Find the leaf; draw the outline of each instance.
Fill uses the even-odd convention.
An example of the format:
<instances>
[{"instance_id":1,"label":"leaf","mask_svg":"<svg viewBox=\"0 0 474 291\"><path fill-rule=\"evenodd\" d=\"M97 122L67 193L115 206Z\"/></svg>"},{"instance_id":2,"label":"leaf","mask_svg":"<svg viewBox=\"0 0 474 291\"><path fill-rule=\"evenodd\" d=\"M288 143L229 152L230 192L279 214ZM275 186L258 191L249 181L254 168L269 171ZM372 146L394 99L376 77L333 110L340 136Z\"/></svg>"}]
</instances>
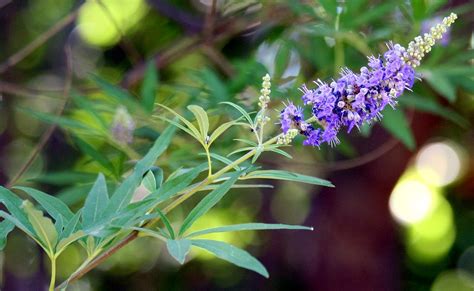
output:
<instances>
[{"instance_id":1,"label":"leaf","mask_svg":"<svg viewBox=\"0 0 474 291\"><path fill-rule=\"evenodd\" d=\"M245 109L244 109L240 106L234 103L230 102L222 102L220 103L225 104L233 107L239 111L242 115L248 122L249 125L253 126L253 122L252 119Z\"/></svg>"},{"instance_id":2,"label":"leaf","mask_svg":"<svg viewBox=\"0 0 474 291\"><path fill-rule=\"evenodd\" d=\"M154 192L149 194L148 199L154 199L158 203L162 202L177 194L183 190L190 185L193 180L203 171L207 169L207 163L203 163L186 172L172 178L168 180L163 184L161 188Z\"/></svg>"},{"instance_id":3,"label":"leaf","mask_svg":"<svg viewBox=\"0 0 474 291\"><path fill-rule=\"evenodd\" d=\"M0 217L1 217L8 221L12 223L18 228L24 232L29 236L40 244L40 243L37 239L34 233L34 230L28 220L28 226L22 223L17 217L13 216L8 213L4 212L5 211L0 210Z\"/></svg>"},{"instance_id":4,"label":"leaf","mask_svg":"<svg viewBox=\"0 0 474 291\"><path fill-rule=\"evenodd\" d=\"M86 229L94 224L103 215L109 201L109 199L105 177L100 172L94 184L90 190L86 198L82 211L82 220L84 229Z\"/></svg>"},{"instance_id":5,"label":"leaf","mask_svg":"<svg viewBox=\"0 0 474 291\"><path fill-rule=\"evenodd\" d=\"M179 232L179 235L181 235L198 219L205 214L223 198L225 194L229 191L231 187L237 180L243 171L233 172L229 177L229 179L220 185L214 190L208 194L195 206L184 220Z\"/></svg>"},{"instance_id":6,"label":"leaf","mask_svg":"<svg viewBox=\"0 0 474 291\"><path fill-rule=\"evenodd\" d=\"M85 236L86 236L85 232L81 230L80 230L59 241L59 242L56 247L56 254L54 255L58 255L61 253L71 244Z\"/></svg>"},{"instance_id":7,"label":"leaf","mask_svg":"<svg viewBox=\"0 0 474 291\"><path fill-rule=\"evenodd\" d=\"M67 205L59 199L53 196L32 188L26 187L15 187L15 189L22 190L38 202L44 209L47 213L57 221L61 219L64 221L69 221L74 215Z\"/></svg>"},{"instance_id":8,"label":"leaf","mask_svg":"<svg viewBox=\"0 0 474 291\"><path fill-rule=\"evenodd\" d=\"M162 104L156 104L159 106L167 110L177 117L180 121L184 123L187 127L193 134L191 135L194 137L199 141L204 142L204 140L201 141L200 136L201 136L199 131L192 123L182 116L172 109Z\"/></svg>"},{"instance_id":9,"label":"leaf","mask_svg":"<svg viewBox=\"0 0 474 291\"><path fill-rule=\"evenodd\" d=\"M408 122L402 110L394 110L390 108L386 108L382 113L383 117L381 121L382 126L398 139L403 142L406 147L411 150L414 150L416 146L413 134L410 127Z\"/></svg>"},{"instance_id":10,"label":"leaf","mask_svg":"<svg viewBox=\"0 0 474 291\"><path fill-rule=\"evenodd\" d=\"M225 157L214 153L210 153L211 158L213 158L227 165L229 165L233 163L233 161ZM240 169L239 166L235 165L233 168L237 171L241 170ZM206 155L204 152L203 155Z\"/></svg>"},{"instance_id":11,"label":"leaf","mask_svg":"<svg viewBox=\"0 0 474 291\"><path fill-rule=\"evenodd\" d=\"M273 148L269 148L268 151L274 152L283 156L284 156L289 159L292 159L292 156L286 152L280 149L275 147L276 148L271 147Z\"/></svg>"},{"instance_id":12,"label":"leaf","mask_svg":"<svg viewBox=\"0 0 474 291\"><path fill-rule=\"evenodd\" d=\"M243 268L245 268L256 272L267 278L270 277L265 267L255 258L247 252L234 246L227 243L218 241L210 240L200 240L191 240L192 245L201 248L210 252L217 256L219 258L229 262Z\"/></svg>"},{"instance_id":13,"label":"leaf","mask_svg":"<svg viewBox=\"0 0 474 291\"><path fill-rule=\"evenodd\" d=\"M74 142L83 153L91 157L91 158L102 166L112 174L116 173L115 172L115 169L112 163L101 153L89 144L83 140L76 136L73 137Z\"/></svg>"},{"instance_id":14,"label":"leaf","mask_svg":"<svg viewBox=\"0 0 474 291\"><path fill-rule=\"evenodd\" d=\"M107 95L115 99L118 104L121 104L134 111L141 109L141 105L137 102L136 98L127 91L115 85L96 75L92 75L91 78Z\"/></svg>"},{"instance_id":15,"label":"leaf","mask_svg":"<svg viewBox=\"0 0 474 291\"><path fill-rule=\"evenodd\" d=\"M202 140L205 141L208 135L209 129L209 122L207 114L202 107L195 105L189 105L187 108L192 112L196 119L198 123L201 135Z\"/></svg>"},{"instance_id":16,"label":"leaf","mask_svg":"<svg viewBox=\"0 0 474 291\"><path fill-rule=\"evenodd\" d=\"M329 181L315 177L300 174L281 170L258 170L250 173L242 177L241 176L241 180L252 179L271 179L291 181L305 183L315 185L319 185L329 187L334 187L334 185Z\"/></svg>"},{"instance_id":17,"label":"leaf","mask_svg":"<svg viewBox=\"0 0 474 291\"><path fill-rule=\"evenodd\" d=\"M454 102L456 99L456 89L454 85L449 80L446 76L432 71L423 76L433 88L434 89L441 95L446 98L449 102Z\"/></svg>"},{"instance_id":18,"label":"leaf","mask_svg":"<svg viewBox=\"0 0 474 291\"><path fill-rule=\"evenodd\" d=\"M23 203L23 200L19 198L12 192L4 187L0 186L0 202L3 203L12 216L18 221L18 223L11 221L20 228L24 228L23 231L32 233L33 231L32 225L30 224L29 220L24 212L21 208ZM18 225L21 224L21 227Z\"/></svg>"},{"instance_id":19,"label":"leaf","mask_svg":"<svg viewBox=\"0 0 474 291\"><path fill-rule=\"evenodd\" d=\"M256 148L254 147L243 147L245 148L241 148L234 151L228 154L227 157L234 155L234 154L246 151L250 151Z\"/></svg>"},{"instance_id":20,"label":"leaf","mask_svg":"<svg viewBox=\"0 0 474 291\"><path fill-rule=\"evenodd\" d=\"M154 60L148 62L144 76L143 82L141 88L141 98L142 98L141 102L143 107L150 113L153 111L155 102L156 92L158 85L158 72L155 65Z\"/></svg>"},{"instance_id":21,"label":"leaf","mask_svg":"<svg viewBox=\"0 0 474 291\"><path fill-rule=\"evenodd\" d=\"M67 171L62 172L54 172L46 173L34 178L28 179L31 181L38 182L46 184L63 186L66 185L70 185L76 183L87 183L95 179L96 175L92 173L83 172Z\"/></svg>"},{"instance_id":22,"label":"leaf","mask_svg":"<svg viewBox=\"0 0 474 291\"><path fill-rule=\"evenodd\" d=\"M180 240L167 240L166 244L169 254L174 258L181 264L183 264L191 246L191 241L189 240L184 239Z\"/></svg>"},{"instance_id":23,"label":"leaf","mask_svg":"<svg viewBox=\"0 0 474 291\"><path fill-rule=\"evenodd\" d=\"M80 225L79 222L79 220L81 216L81 211L78 211L66 224L62 232L60 233L58 241L68 237L77 230Z\"/></svg>"},{"instance_id":24,"label":"leaf","mask_svg":"<svg viewBox=\"0 0 474 291\"><path fill-rule=\"evenodd\" d=\"M97 112L92 104L92 101L87 100L86 98L76 94L73 94L73 100L77 105L80 108L84 110L92 116L97 123L98 124L100 124L102 129L108 129L109 126L102 116Z\"/></svg>"},{"instance_id":25,"label":"leaf","mask_svg":"<svg viewBox=\"0 0 474 291\"><path fill-rule=\"evenodd\" d=\"M152 171L150 169L145 175L145 176L142 181L143 186L149 191L152 192L156 190L157 189L156 180L154 175Z\"/></svg>"},{"instance_id":26,"label":"leaf","mask_svg":"<svg viewBox=\"0 0 474 291\"><path fill-rule=\"evenodd\" d=\"M14 229L15 225L15 224L10 221L5 219L1 222L0 223L0 251L4 249L5 246L7 241L7 237L10 232Z\"/></svg>"},{"instance_id":27,"label":"leaf","mask_svg":"<svg viewBox=\"0 0 474 291\"><path fill-rule=\"evenodd\" d=\"M91 131L96 131L96 130L85 125L75 120L64 117L52 115L50 114L34 111L27 108L20 108L20 110L42 121L49 123L56 124L62 128L65 129L77 129Z\"/></svg>"},{"instance_id":28,"label":"leaf","mask_svg":"<svg viewBox=\"0 0 474 291\"><path fill-rule=\"evenodd\" d=\"M415 94L408 94L404 98L400 98L400 103L403 105L413 107L420 111L429 112L440 116L457 124L462 127L466 128L469 127L469 123L467 120L454 110L451 109L438 103L434 100L429 98L425 98Z\"/></svg>"},{"instance_id":29,"label":"leaf","mask_svg":"<svg viewBox=\"0 0 474 291\"><path fill-rule=\"evenodd\" d=\"M35 232L37 237L42 244L45 249L50 255L54 253L54 248L57 242L58 234L51 220L43 215L42 211L36 209L31 202L25 200L22 206Z\"/></svg>"},{"instance_id":30,"label":"leaf","mask_svg":"<svg viewBox=\"0 0 474 291\"><path fill-rule=\"evenodd\" d=\"M278 230L282 229L287 230L313 230L313 228L304 226L297 225L277 224L255 223L247 223L243 224L237 224L224 226L213 228L197 231L189 234L185 237L192 237L204 235L212 233L228 232L237 231L260 230Z\"/></svg>"},{"instance_id":31,"label":"leaf","mask_svg":"<svg viewBox=\"0 0 474 291\"><path fill-rule=\"evenodd\" d=\"M222 124L214 130L210 137L208 142L208 146L209 146L222 134L228 129L232 126L236 124L239 119L231 121Z\"/></svg>"},{"instance_id":32,"label":"leaf","mask_svg":"<svg viewBox=\"0 0 474 291\"><path fill-rule=\"evenodd\" d=\"M158 158L168 147L175 132L175 127L170 124L163 132L153 145L146 155L139 161L137 163L133 172L117 189L111 198L109 203L105 211L106 215L111 215L126 206L130 201L136 188L137 188L145 172L150 169Z\"/></svg>"},{"instance_id":33,"label":"leaf","mask_svg":"<svg viewBox=\"0 0 474 291\"><path fill-rule=\"evenodd\" d=\"M173 239L175 238L175 234L170 222L166 215L163 213L158 209L156 209L156 211L159 215L163 223L167 229L171 239Z\"/></svg>"}]
</instances>

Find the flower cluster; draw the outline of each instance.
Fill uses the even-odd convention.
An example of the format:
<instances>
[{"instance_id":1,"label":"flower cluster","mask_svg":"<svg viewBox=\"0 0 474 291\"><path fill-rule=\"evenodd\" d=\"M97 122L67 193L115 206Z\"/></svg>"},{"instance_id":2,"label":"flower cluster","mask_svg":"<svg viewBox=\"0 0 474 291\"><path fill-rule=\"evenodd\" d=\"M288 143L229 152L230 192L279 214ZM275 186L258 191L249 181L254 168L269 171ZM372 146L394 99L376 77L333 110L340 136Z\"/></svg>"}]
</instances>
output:
<instances>
[{"instance_id":1,"label":"flower cluster","mask_svg":"<svg viewBox=\"0 0 474 291\"><path fill-rule=\"evenodd\" d=\"M312 117L306 121L303 112L303 108L295 106L291 101L281 112L280 117L281 128L283 133L279 143L289 143L295 137L294 129L306 137L303 145L319 146L324 142L334 145L339 143L337 136L340 129L344 127L350 132L354 127L358 128L365 122L369 122L382 118L381 112L386 105L395 106L398 98L406 89L410 89L413 85L415 77L414 68L418 66L425 53L429 52L435 41L439 40L456 18L456 14L452 14L421 37L417 37L414 41L410 42L407 49L398 44L388 44L388 49L382 57L369 57L368 67L362 67L359 73L355 73L348 69L343 70L340 78L328 84L319 80L315 82L318 88L308 89L305 85L301 88L303 104L311 108ZM312 126L315 121L320 127Z\"/></svg>"}]
</instances>

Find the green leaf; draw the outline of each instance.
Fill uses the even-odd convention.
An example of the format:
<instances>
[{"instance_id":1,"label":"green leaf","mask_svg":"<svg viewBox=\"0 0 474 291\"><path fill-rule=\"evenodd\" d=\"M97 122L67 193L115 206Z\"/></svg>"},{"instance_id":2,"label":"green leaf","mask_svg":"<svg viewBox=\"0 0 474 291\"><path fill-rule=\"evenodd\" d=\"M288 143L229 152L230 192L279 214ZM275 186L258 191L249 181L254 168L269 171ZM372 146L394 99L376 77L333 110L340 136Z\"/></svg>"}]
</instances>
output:
<instances>
[{"instance_id":1,"label":"green leaf","mask_svg":"<svg viewBox=\"0 0 474 291\"><path fill-rule=\"evenodd\" d=\"M334 185L329 181L315 177L300 174L281 170L258 170L250 173L242 177L241 176L241 180L252 179L271 179L291 181L304 183L323 186L330 187L334 187Z\"/></svg>"},{"instance_id":2,"label":"green leaf","mask_svg":"<svg viewBox=\"0 0 474 291\"><path fill-rule=\"evenodd\" d=\"M207 114L202 107L195 105L189 105L187 108L192 112L196 119L198 123L201 135L202 140L205 141L208 135L209 129L209 122Z\"/></svg>"},{"instance_id":3,"label":"green leaf","mask_svg":"<svg viewBox=\"0 0 474 291\"><path fill-rule=\"evenodd\" d=\"M227 165L229 165L233 163L233 161L225 157L214 153L210 153L211 158L215 159ZM240 169L239 166L235 165L233 168L237 171L241 170ZM204 152L202 155L206 155Z\"/></svg>"},{"instance_id":4,"label":"green leaf","mask_svg":"<svg viewBox=\"0 0 474 291\"><path fill-rule=\"evenodd\" d=\"M107 170L113 175L114 175L115 171L115 169L112 163L101 153L89 144L83 140L76 136L73 137L74 142L83 153L91 157L91 158L102 166Z\"/></svg>"},{"instance_id":5,"label":"green leaf","mask_svg":"<svg viewBox=\"0 0 474 291\"><path fill-rule=\"evenodd\" d=\"M163 223L167 229L171 239L173 239L175 238L175 234L170 222L166 215L163 213L158 209L156 209L156 211L159 215Z\"/></svg>"},{"instance_id":6,"label":"green leaf","mask_svg":"<svg viewBox=\"0 0 474 291\"><path fill-rule=\"evenodd\" d=\"M60 233L58 241L68 237L77 230L80 226L79 220L81 216L81 211L78 211L66 224L62 232Z\"/></svg>"},{"instance_id":7,"label":"green leaf","mask_svg":"<svg viewBox=\"0 0 474 291\"><path fill-rule=\"evenodd\" d=\"M91 132L96 130L87 126L80 122L75 120L50 114L35 111L25 108L20 108L20 110L42 121L49 123L56 124L62 128L65 129L75 129L86 130Z\"/></svg>"},{"instance_id":8,"label":"green leaf","mask_svg":"<svg viewBox=\"0 0 474 291\"><path fill-rule=\"evenodd\" d=\"M152 192L156 190L157 188L156 180L154 175L152 171L150 169L145 175L145 176L142 181L143 186L149 191Z\"/></svg>"},{"instance_id":9,"label":"green leaf","mask_svg":"<svg viewBox=\"0 0 474 291\"><path fill-rule=\"evenodd\" d=\"M195 206L184 220L179 232L179 235L181 235L198 219L205 214L223 198L225 194L229 191L231 187L237 180L242 173L242 171L232 173L229 177L229 179L220 185L214 190L208 194Z\"/></svg>"},{"instance_id":10,"label":"green leaf","mask_svg":"<svg viewBox=\"0 0 474 291\"><path fill-rule=\"evenodd\" d=\"M146 155L139 161L137 163L133 172L117 189L111 198L106 210L105 211L106 215L111 215L126 206L130 202L135 190L140 183L145 172L150 169L158 158L168 147L175 132L175 127L170 124L163 132L153 145Z\"/></svg>"},{"instance_id":11,"label":"green leaf","mask_svg":"<svg viewBox=\"0 0 474 291\"><path fill-rule=\"evenodd\" d=\"M25 232L29 231L31 234L33 231L32 225L31 225L28 218L24 212L21 208L24 201L18 197L12 192L4 187L0 186L0 202L3 203L12 216L18 221L18 223L11 221ZM21 224L21 227L18 225Z\"/></svg>"},{"instance_id":12,"label":"green leaf","mask_svg":"<svg viewBox=\"0 0 474 291\"><path fill-rule=\"evenodd\" d=\"M241 224L230 225L213 228L197 231L189 234L185 237L192 237L204 235L214 233L227 232L238 231L261 230L278 230L282 229L287 230L313 230L313 228L304 226L297 225L277 224L255 223L247 223Z\"/></svg>"},{"instance_id":13,"label":"green leaf","mask_svg":"<svg viewBox=\"0 0 474 291\"><path fill-rule=\"evenodd\" d=\"M109 201L108 191L105 178L103 174L100 172L94 184L90 190L86 198L82 212L82 219L84 230L91 226L100 219L101 216L103 215Z\"/></svg>"},{"instance_id":14,"label":"green leaf","mask_svg":"<svg viewBox=\"0 0 474 291\"><path fill-rule=\"evenodd\" d=\"M227 243L218 241L210 240L191 240L192 245L203 249L208 251L213 254L219 258L229 262L243 268L245 268L256 272L267 278L270 277L265 267L255 258L247 252L234 246Z\"/></svg>"},{"instance_id":15,"label":"green leaf","mask_svg":"<svg viewBox=\"0 0 474 291\"><path fill-rule=\"evenodd\" d=\"M150 113L153 111L155 102L156 92L158 85L158 72L156 68L155 64L152 59L147 65L143 81L141 88L141 95L142 99L141 102L144 108Z\"/></svg>"},{"instance_id":16,"label":"green leaf","mask_svg":"<svg viewBox=\"0 0 474 291\"><path fill-rule=\"evenodd\" d=\"M222 134L232 126L236 124L237 123L239 119L231 121L222 124L214 130L210 137L208 142L208 146L209 146Z\"/></svg>"},{"instance_id":17,"label":"green leaf","mask_svg":"<svg viewBox=\"0 0 474 291\"><path fill-rule=\"evenodd\" d=\"M69 209L67 205L59 199L53 196L32 188L26 187L15 187L15 189L22 190L38 202L44 209L47 213L57 221L61 219L64 221L68 221L74 216L73 212Z\"/></svg>"},{"instance_id":18,"label":"green leaf","mask_svg":"<svg viewBox=\"0 0 474 291\"><path fill-rule=\"evenodd\" d=\"M390 108L386 108L382 113L384 118L381 121L382 126L398 139L403 142L406 147L411 150L414 150L416 146L413 134L410 127L408 122L402 110L394 110Z\"/></svg>"},{"instance_id":19,"label":"green leaf","mask_svg":"<svg viewBox=\"0 0 474 291\"><path fill-rule=\"evenodd\" d=\"M10 232L14 229L15 224L10 221L5 219L1 222L0 223L0 252L5 246L7 241L7 237Z\"/></svg>"},{"instance_id":20,"label":"green leaf","mask_svg":"<svg viewBox=\"0 0 474 291\"><path fill-rule=\"evenodd\" d=\"M181 264L183 264L191 246L191 241L189 240L184 239L182 240L167 240L166 244L169 254L174 258Z\"/></svg>"},{"instance_id":21,"label":"green leaf","mask_svg":"<svg viewBox=\"0 0 474 291\"><path fill-rule=\"evenodd\" d=\"M256 148L254 147L243 147L245 148L241 148L234 151L228 154L227 157L234 155L234 154L246 151L250 151Z\"/></svg>"},{"instance_id":22,"label":"green leaf","mask_svg":"<svg viewBox=\"0 0 474 291\"><path fill-rule=\"evenodd\" d=\"M242 115L247 121L249 125L253 126L253 122L252 119L245 109L244 109L240 106L234 103L230 102L222 102L222 104L225 104L231 106L239 111Z\"/></svg>"},{"instance_id":23,"label":"green leaf","mask_svg":"<svg viewBox=\"0 0 474 291\"><path fill-rule=\"evenodd\" d=\"M55 246L57 242L58 234L51 220L43 215L43 212L35 208L31 202L25 200L23 203L23 208L35 232L37 237L46 251L51 255L54 252Z\"/></svg>"},{"instance_id":24,"label":"green leaf","mask_svg":"<svg viewBox=\"0 0 474 291\"><path fill-rule=\"evenodd\" d=\"M77 105L80 108L84 110L92 116L97 123L98 124L100 124L102 129L106 130L109 126L105 120L97 111L92 104L92 101L90 101L85 97L75 94L73 94L73 100Z\"/></svg>"},{"instance_id":25,"label":"green leaf","mask_svg":"<svg viewBox=\"0 0 474 291\"><path fill-rule=\"evenodd\" d=\"M182 122L183 122L192 133L191 135L199 141L203 142L205 141L200 138L201 135L199 131L192 123L182 116L172 109L162 104L156 104L159 106L165 109L170 112Z\"/></svg>"},{"instance_id":26,"label":"green leaf","mask_svg":"<svg viewBox=\"0 0 474 291\"><path fill-rule=\"evenodd\" d=\"M427 72L424 76L424 77L433 88L434 89L441 95L446 98L449 102L454 102L456 99L456 89L455 87L446 76L432 71L431 72Z\"/></svg>"},{"instance_id":27,"label":"green leaf","mask_svg":"<svg viewBox=\"0 0 474 291\"><path fill-rule=\"evenodd\" d=\"M35 231L29 222L29 220L27 225L23 223L16 217L9 214L1 210L0 211L0 217L1 217L8 221L12 223L18 228L24 232L29 236L40 244L40 243L37 239L35 234L34 233Z\"/></svg>"},{"instance_id":28,"label":"green leaf","mask_svg":"<svg viewBox=\"0 0 474 291\"><path fill-rule=\"evenodd\" d=\"M59 241L59 242L56 247L56 255L58 255L64 251L69 245L82 238L86 235L84 231L80 230Z\"/></svg>"},{"instance_id":29,"label":"green leaf","mask_svg":"<svg viewBox=\"0 0 474 291\"><path fill-rule=\"evenodd\" d=\"M141 109L141 105L137 102L136 98L127 91L115 85L110 83L104 79L96 75L92 75L91 78L107 95L115 99L118 104L121 104L134 111Z\"/></svg>"},{"instance_id":30,"label":"green leaf","mask_svg":"<svg viewBox=\"0 0 474 291\"><path fill-rule=\"evenodd\" d=\"M96 174L83 172L67 171L62 172L51 172L40 175L40 176L29 179L31 181L38 182L46 184L62 186L66 186L77 183L86 183L90 182L96 178Z\"/></svg>"},{"instance_id":31,"label":"green leaf","mask_svg":"<svg viewBox=\"0 0 474 291\"><path fill-rule=\"evenodd\" d=\"M269 151L274 152L283 156L284 156L289 159L292 159L292 156L286 152L276 147L271 147L265 150Z\"/></svg>"},{"instance_id":32,"label":"green leaf","mask_svg":"<svg viewBox=\"0 0 474 291\"><path fill-rule=\"evenodd\" d=\"M434 100L429 98L425 98L415 94L405 94L404 98L400 98L400 103L403 105L413 107L420 111L429 112L440 116L457 124L462 127L467 128L469 127L469 122L462 116L454 110L442 105L438 103Z\"/></svg>"}]
</instances>

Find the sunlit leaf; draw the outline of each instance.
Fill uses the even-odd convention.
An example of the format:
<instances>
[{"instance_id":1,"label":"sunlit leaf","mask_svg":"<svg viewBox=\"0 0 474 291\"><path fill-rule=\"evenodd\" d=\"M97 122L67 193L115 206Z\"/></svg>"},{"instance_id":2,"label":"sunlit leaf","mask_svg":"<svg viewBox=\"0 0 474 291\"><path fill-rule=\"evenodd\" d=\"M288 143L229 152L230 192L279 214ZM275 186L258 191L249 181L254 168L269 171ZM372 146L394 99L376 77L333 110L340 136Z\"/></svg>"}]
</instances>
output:
<instances>
[{"instance_id":1,"label":"sunlit leaf","mask_svg":"<svg viewBox=\"0 0 474 291\"><path fill-rule=\"evenodd\" d=\"M201 139L205 141L208 135L209 129L209 120L207 114L202 107L195 105L189 105L187 108L192 112L196 119L198 123L201 135Z\"/></svg>"},{"instance_id":2,"label":"sunlit leaf","mask_svg":"<svg viewBox=\"0 0 474 291\"><path fill-rule=\"evenodd\" d=\"M25 200L22 206L34 230L37 237L42 244L46 251L48 251L51 255L54 250L55 246L57 242L58 234L51 220L43 215L43 212L35 208L31 202Z\"/></svg>"}]
</instances>

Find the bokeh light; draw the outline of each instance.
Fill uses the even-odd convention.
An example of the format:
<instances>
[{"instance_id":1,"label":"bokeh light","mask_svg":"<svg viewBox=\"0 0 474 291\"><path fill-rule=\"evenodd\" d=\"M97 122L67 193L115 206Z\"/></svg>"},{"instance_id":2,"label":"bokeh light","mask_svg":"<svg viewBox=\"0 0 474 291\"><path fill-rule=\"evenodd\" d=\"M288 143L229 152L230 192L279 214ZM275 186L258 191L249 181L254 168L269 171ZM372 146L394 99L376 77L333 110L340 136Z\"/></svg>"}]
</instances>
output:
<instances>
[{"instance_id":1,"label":"bokeh light","mask_svg":"<svg viewBox=\"0 0 474 291\"><path fill-rule=\"evenodd\" d=\"M402 179L395 187L390 197L389 204L390 211L395 219L402 224L411 224L422 220L431 211L435 204L436 195L433 189L422 183L416 180L408 179Z\"/></svg>"},{"instance_id":2,"label":"bokeh light","mask_svg":"<svg viewBox=\"0 0 474 291\"><path fill-rule=\"evenodd\" d=\"M474 278L463 272L459 270L451 270L440 273L435 280L432 286L431 291L472 291L474 288Z\"/></svg>"},{"instance_id":3,"label":"bokeh light","mask_svg":"<svg viewBox=\"0 0 474 291\"><path fill-rule=\"evenodd\" d=\"M455 181L460 175L462 167L462 154L458 146L457 146L452 142L444 141L442 142L437 142L426 145L420 151L417 156L415 165L420 176L428 183L437 186L445 186Z\"/></svg>"},{"instance_id":4,"label":"bokeh light","mask_svg":"<svg viewBox=\"0 0 474 291\"><path fill-rule=\"evenodd\" d=\"M128 33L132 27L142 19L146 11L146 6L144 0L101 0L102 5L95 1L87 1L81 8L78 18L78 30L83 39L90 44L95 46L104 47L115 45L120 39L122 33Z\"/></svg>"}]
</instances>

